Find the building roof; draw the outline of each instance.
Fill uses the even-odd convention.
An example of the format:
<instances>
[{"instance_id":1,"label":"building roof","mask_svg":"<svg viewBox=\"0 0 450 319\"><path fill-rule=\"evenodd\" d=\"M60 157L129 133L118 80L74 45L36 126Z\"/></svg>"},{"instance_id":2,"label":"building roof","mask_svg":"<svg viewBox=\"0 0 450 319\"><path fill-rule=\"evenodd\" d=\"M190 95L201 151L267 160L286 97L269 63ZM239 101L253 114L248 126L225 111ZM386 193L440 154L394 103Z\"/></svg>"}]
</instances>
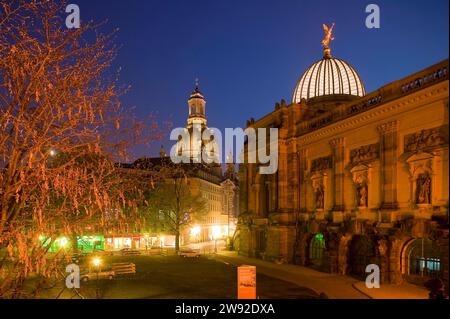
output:
<instances>
[{"instance_id":1,"label":"building roof","mask_svg":"<svg viewBox=\"0 0 450 319\"><path fill-rule=\"evenodd\" d=\"M215 167L219 164L188 163L180 163L180 167L190 176L200 178L216 184L220 184L220 183L225 180L229 178L221 174L221 169L216 171ZM128 169L132 169L156 172L160 171L163 168L169 168L175 165L171 160L172 159L168 156L164 157L145 157L138 159L132 163L120 163L116 164L121 168Z\"/></svg>"},{"instance_id":2,"label":"building roof","mask_svg":"<svg viewBox=\"0 0 450 319\"><path fill-rule=\"evenodd\" d=\"M351 65L343 60L326 55L322 59L311 65L301 77L294 91L292 103L299 103L303 98L307 100L316 97L334 95L344 95L361 97L365 95L365 89L362 81L359 75Z\"/></svg>"}]
</instances>

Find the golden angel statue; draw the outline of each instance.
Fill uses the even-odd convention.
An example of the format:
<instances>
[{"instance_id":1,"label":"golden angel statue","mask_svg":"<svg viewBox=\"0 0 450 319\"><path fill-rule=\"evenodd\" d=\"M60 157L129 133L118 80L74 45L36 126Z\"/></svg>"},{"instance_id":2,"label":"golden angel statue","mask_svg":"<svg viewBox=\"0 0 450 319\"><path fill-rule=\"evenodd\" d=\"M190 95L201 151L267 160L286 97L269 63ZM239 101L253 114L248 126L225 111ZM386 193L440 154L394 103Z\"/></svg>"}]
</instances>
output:
<instances>
[{"instance_id":1,"label":"golden angel statue","mask_svg":"<svg viewBox=\"0 0 450 319\"><path fill-rule=\"evenodd\" d=\"M332 36L332 32L334 27L334 23L332 23L331 27L326 26L328 25L323 24L323 29L325 33L325 37L322 41L322 44L326 50L327 49L329 48L329 42L335 39Z\"/></svg>"}]
</instances>

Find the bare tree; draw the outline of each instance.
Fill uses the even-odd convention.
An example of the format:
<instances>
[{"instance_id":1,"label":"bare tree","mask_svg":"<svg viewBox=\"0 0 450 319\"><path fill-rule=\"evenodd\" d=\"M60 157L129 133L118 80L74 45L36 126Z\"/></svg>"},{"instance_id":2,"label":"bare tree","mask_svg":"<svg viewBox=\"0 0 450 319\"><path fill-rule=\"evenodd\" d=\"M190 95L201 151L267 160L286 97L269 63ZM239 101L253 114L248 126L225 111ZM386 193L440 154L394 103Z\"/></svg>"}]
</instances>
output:
<instances>
[{"instance_id":1,"label":"bare tree","mask_svg":"<svg viewBox=\"0 0 450 319\"><path fill-rule=\"evenodd\" d=\"M147 218L151 219L151 224L159 226L160 230L168 232L175 235L175 251L178 252L180 248L180 240L182 229L195 221L202 218L203 215L207 213L207 203L200 193L195 193L190 184L191 173L187 165L177 164L173 164L165 167L158 172L158 180L153 191L149 193L148 202L148 213Z\"/></svg>"},{"instance_id":2,"label":"bare tree","mask_svg":"<svg viewBox=\"0 0 450 319\"><path fill-rule=\"evenodd\" d=\"M135 120L126 108L122 107L119 99L129 88L118 85L118 74L111 71L111 64L117 53L117 48L114 43L114 33L105 35L99 32L101 26L90 22L83 22L80 29L66 29L65 24L65 1L40 1L2 0L0 7L0 284L0 297L24 297L21 289L25 280L30 277L50 277L59 263L57 258L49 258L47 250L38 238L43 234L53 239L62 234L70 237L83 232L84 226L95 223L104 228L109 224L120 225L126 211L131 212L142 188L123 181L114 162L127 156L127 148L142 135L143 124ZM134 191L138 192L132 196L127 196Z\"/></svg>"}]
</instances>

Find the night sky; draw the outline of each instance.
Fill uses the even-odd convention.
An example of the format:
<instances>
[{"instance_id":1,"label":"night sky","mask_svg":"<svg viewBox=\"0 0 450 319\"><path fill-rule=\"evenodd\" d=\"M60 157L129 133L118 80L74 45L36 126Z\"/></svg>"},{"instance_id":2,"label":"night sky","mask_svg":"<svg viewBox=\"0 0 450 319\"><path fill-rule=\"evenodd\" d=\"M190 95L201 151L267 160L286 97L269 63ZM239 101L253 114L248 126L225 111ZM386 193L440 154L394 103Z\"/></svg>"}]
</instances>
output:
<instances>
[{"instance_id":1,"label":"night sky","mask_svg":"<svg viewBox=\"0 0 450 319\"><path fill-rule=\"evenodd\" d=\"M334 35L336 39L331 43L332 55L347 61L358 71L368 92L447 58L449 54L448 39L449 35L448 0L413 1L409 0L344 1L256 0L76 0L80 8L82 20L108 21L105 30L119 28L117 41L122 47L115 63L122 68L121 82L131 85L132 89L122 101L127 105L136 107L138 115L143 117L150 113L156 114L161 121L171 120L174 127L185 126L188 109L187 99L194 88L195 77L200 79L200 89L207 99L206 112L209 126L221 129L228 127L245 127L245 121L251 117L257 119L274 110L274 103L284 98L289 103L297 81L308 66L322 57L321 41L323 37L322 23L330 24L335 21ZM371 3L379 4L381 12L381 29L367 29L365 25L365 6ZM150 147L139 146L135 150L134 156L156 156L161 142L156 142ZM172 144L167 137L165 143L167 152Z\"/></svg>"}]
</instances>

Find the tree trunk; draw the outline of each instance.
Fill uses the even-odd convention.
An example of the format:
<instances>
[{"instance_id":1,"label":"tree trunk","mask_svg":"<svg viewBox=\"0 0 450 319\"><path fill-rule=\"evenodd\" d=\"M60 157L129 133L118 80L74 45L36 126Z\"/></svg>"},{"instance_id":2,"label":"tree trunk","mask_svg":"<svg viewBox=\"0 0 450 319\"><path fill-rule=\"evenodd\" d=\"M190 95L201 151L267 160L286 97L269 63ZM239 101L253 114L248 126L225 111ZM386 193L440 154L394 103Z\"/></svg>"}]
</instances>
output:
<instances>
[{"instance_id":1,"label":"tree trunk","mask_svg":"<svg viewBox=\"0 0 450 319\"><path fill-rule=\"evenodd\" d=\"M176 254L178 254L180 247L180 232L181 231L177 230L175 236L175 250Z\"/></svg>"}]
</instances>

